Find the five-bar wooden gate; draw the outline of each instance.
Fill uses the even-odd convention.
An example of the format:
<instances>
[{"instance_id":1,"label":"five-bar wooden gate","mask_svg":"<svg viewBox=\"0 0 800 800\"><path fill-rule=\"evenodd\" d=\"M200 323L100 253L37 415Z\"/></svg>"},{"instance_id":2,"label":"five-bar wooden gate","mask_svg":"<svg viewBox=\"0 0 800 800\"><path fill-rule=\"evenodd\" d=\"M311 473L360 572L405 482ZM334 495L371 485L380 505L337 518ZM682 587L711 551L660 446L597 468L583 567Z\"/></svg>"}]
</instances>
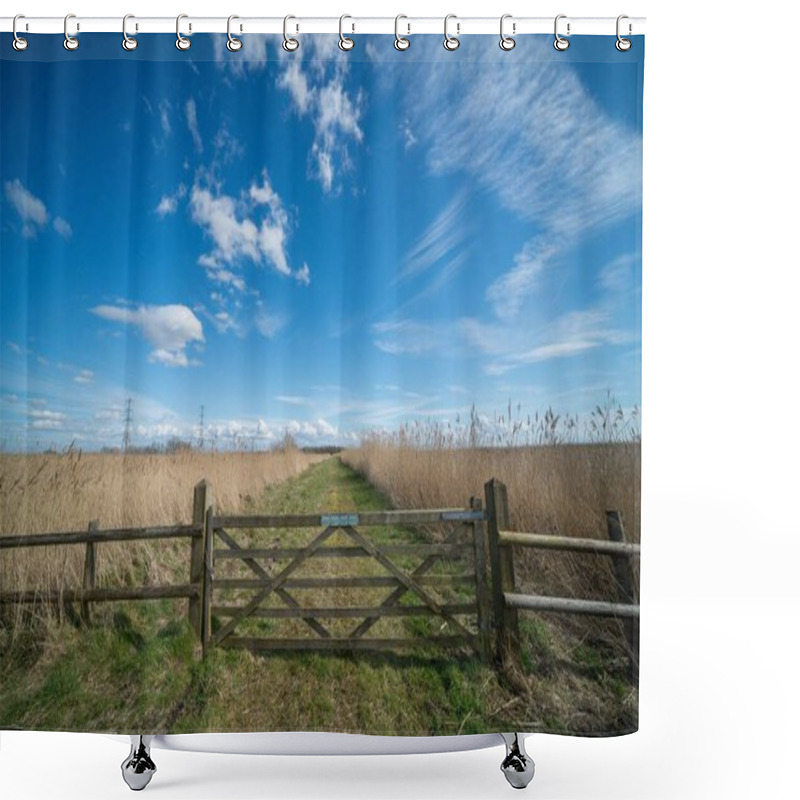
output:
<instances>
[{"instance_id":1,"label":"five-bar wooden gate","mask_svg":"<svg viewBox=\"0 0 800 800\"><path fill-rule=\"evenodd\" d=\"M491 652L491 599L487 571L486 518L479 500L472 500L470 508L415 511L394 510L313 515L215 516L209 501L206 516L202 638L205 653L210 647L242 647L255 651L304 650L344 651L468 647L489 660ZM343 572L350 559L360 559L359 568Z\"/></svg>"}]
</instances>

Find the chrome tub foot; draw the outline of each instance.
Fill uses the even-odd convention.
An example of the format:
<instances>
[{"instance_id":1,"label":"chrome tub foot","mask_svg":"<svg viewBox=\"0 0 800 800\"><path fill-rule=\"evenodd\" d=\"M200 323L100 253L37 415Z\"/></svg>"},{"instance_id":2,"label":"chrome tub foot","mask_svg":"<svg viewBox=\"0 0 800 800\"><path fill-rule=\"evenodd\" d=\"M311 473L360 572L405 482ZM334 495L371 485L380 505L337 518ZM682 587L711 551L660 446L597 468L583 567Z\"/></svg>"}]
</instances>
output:
<instances>
[{"instance_id":1,"label":"chrome tub foot","mask_svg":"<svg viewBox=\"0 0 800 800\"><path fill-rule=\"evenodd\" d=\"M149 783L156 771L156 766L150 755L150 746L153 736L139 735L131 735L131 749L129 755L121 766L123 779L130 788L135 791L142 791Z\"/></svg>"},{"instance_id":2,"label":"chrome tub foot","mask_svg":"<svg viewBox=\"0 0 800 800\"><path fill-rule=\"evenodd\" d=\"M512 787L516 789L524 789L534 777L535 767L534 763L530 756L526 753L524 745L524 735L516 733L502 733L506 748L506 756L501 765L501 770Z\"/></svg>"}]
</instances>

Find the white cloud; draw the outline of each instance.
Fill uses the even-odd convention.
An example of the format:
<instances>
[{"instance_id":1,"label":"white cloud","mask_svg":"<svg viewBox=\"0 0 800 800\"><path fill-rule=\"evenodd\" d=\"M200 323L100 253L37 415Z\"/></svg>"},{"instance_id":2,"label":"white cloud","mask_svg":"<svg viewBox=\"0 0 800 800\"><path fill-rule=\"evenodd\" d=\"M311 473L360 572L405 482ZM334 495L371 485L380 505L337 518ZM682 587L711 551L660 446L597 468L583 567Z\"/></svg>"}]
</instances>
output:
<instances>
[{"instance_id":1,"label":"white cloud","mask_svg":"<svg viewBox=\"0 0 800 800\"><path fill-rule=\"evenodd\" d=\"M159 217L163 218L168 215L174 214L178 207L179 202L186 196L186 186L181 182L174 193L163 195L160 200L155 212Z\"/></svg>"},{"instance_id":2,"label":"white cloud","mask_svg":"<svg viewBox=\"0 0 800 800\"><path fill-rule=\"evenodd\" d=\"M282 316L268 314L261 304L258 304L258 310L254 319L254 324L257 331L264 337L269 339L276 335L286 324L286 320Z\"/></svg>"},{"instance_id":3,"label":"white cloud","mask_svg":"<svg viewBox=\"0 0 800 800\"><path fill-rule=\"evenodd\" d=\"M18 178L11 181L7 181L4 185L6 198L16 211L23 224L22 233L25 238L33 238L39 229L45 226L48 220L48 214L45 204L25 187Z\"/></svg>"},{"instance_id":4,"label":"white cloud","mask_svg":"<svg viewBox=\"0 0 800 800\"><path fill-rule=\"evenodd\" d=\"M414 134L410 121L406 118L400 126L400 130L403 136L405 150L408 151L412 149L418 142L417 138Z\"/></svg>"},{"instance_id":5,"label":"white cloud","mask_svg":"<svg viewBox=\"0 0 800 800\"><path fill-rule=\"evenodd\" d=\"M301 67L301 62L298 58L289 60L285 69L278 82L278 86L288 90L296 109L301 116L304 116L308 111L311 104L312 94L307 78Z\"/></svg>"},{"instance_id":6,"label":"white cloud","mask_svg":"<svg viewBox=\"0 0 800 800\"><path fill-rule=\"evenodd\" d=\"M310 270L307 264L304 263L302 267L295 271L295 279L302 285L306 286L310 284Z\"/></svg>"},{"instance_id":7,"label":"white cloud","mask_svg":"<svg viewBox=\"0 0 800 800\"><path fill-rule=\"evenodd\" d=\"M173 214L177 209L178 201L173 195L163 195L155 210L158 215L163 218L165 216Z\"/></svg>"},{"instance_id":8,"label":"white cloud","mask_svg":"<svg viewBox=\"0 0 800 800\"><path fill-rule=\"evenodd\" d=\"M189 98L186 103L186 110L187 124L193 140L195 148L198 153L202 153L203 149L202 140L200 136L198 125L196 104L194 98Z\"/></svg>"},{"instance_id":9,"label":"white cloud","mask_svg":"<svg viewBox=\"0 0 800 800\"><path fill-rule=\"evenodd\" d=\"M202 325L200 321L189 308L183 305L141 306L134 308L102 305L91 309L92 313L104 319L125 324L129 324L139 328L145 338L154 348L150 355L150 360L170 366L190 366L190 362L186 352L188 346L202 344L204 340Z\"/></svg>"},{"instance_id":10,"label":"white cloud","mask_svg":"<svg viewBox=\"0 0 800 800\"><path fill-rule=\"evenodd\" d=\"M294 436L301 436L307 439L313 440L317 439L334 438L337 434L337 430L324 419L321 418L314 421L302 421L294 420L290 421L286 427L287 432Z\"/></svg>"},{"instance_id":11,"label":"white cloud","mask_svg":"<svg viewBox=\"0 0 800 800\"><path fill-rule=\"evenodd\" d=\"M50 215L44 202L25 187L18 178L4 183L4 189L6 198L16 211L22 223L20 231L23 238L32 239L48 224ZM60 216L56 216L53 221L53 229L66 240L70 239L73 232L70 223Z\"/></svg>"},{"instance_id":12,"label":"white cloud","mask_svg":"<svg viewBox=\"0 0 800 800\"><path fill-rule=\"evenodd\" d=\"M70 224L66 220L61 217L56 217L53 221L53 226L56 232L66 240L70 239L73 232Z\"/></svg>"},{"instance_id":13,"label":"white cloud","mask_svg":"<svg viewBox=\"0 0 800 800\"><path fill-rule=\"evenodd\" d=\"M65 413L46 410L42 410L32 409L28 411L29 425L32 429L41 430L60 430L64 428L64 424L67 419Z\"/></svg>"},{"instance_id":14,"label":"white cloud","mask_svg":"<svg viewBox=\"0 0 800 800\"><path fill-rule=\"evenodd\" d=\"M242 257L258 265L266 263L282 275L295 277L300 283L309 283L309 270L306 264L295 272L288 263L287 243L291 230L291 221L279 196L270 183L268 176L264 172L261 184L254 183L237 199L229 195L219 194L198 184L193 187L190 200L193 221L202 227L214 243L214 251L200 256L199 263L206 268L212 280L229 284L244 290L244 281L228 268L240 264Z\"/></svg>"},{"instance_id":15,"label":"white cloud","mask_svg":"<svg viewBox=\"0 0 800 800\"><path fill-rule=\"evenodd\" d=\"M88 384L92 383L94 379L94 375L93 371L86 369L82 369L74 378L74 382L81 384Z\"/></svg>"},{"instance_id":16,"label":"white cloud","mask_svg":"<svg viewBox=\"0 0 800 800\"><path fill-rule=\"evenodd\" d=\"M7 344L8 348L13 352L20 355L24 352L22 347L17 343L12 341L8 341Z\"/></svg>"},{"instance_id":17,"label":"white cloud","mask_svg":"<svg viewBox=\"0 0 800 800\"><path fill-rule=\"evenodd\" d=\"M242 40L244 44L244 53L240 56L227 50L226 44L227 40L227 34L211 34L214 56L217 66L238 78L243 77L247 71L254 72L262 70L267 62L267 34L248 33ZM233 31L236 35L235 26Z\"/></svg>"},{"instance_id":18,"label":"white cloud","mask_svg":"<svg viewBox=\"0 0 800 800\"><path fill-rule=\"evenodd\" d=\"M300 117L308 116L314 126L315 136L309 155L309 175L320 182L324 191L329 194L335 190L337 175L350 167L348 145L352 142L358 144L364 139L360 123L365 99L362 89L355 93L348 90L345 85L348 68L347 62L338 56L335 39L328 37L315 37L303 45L311 52L306 54L307 61L281 54L284 69L276 85L288 92L294 109Z\"/></svg>"}]
</instances>

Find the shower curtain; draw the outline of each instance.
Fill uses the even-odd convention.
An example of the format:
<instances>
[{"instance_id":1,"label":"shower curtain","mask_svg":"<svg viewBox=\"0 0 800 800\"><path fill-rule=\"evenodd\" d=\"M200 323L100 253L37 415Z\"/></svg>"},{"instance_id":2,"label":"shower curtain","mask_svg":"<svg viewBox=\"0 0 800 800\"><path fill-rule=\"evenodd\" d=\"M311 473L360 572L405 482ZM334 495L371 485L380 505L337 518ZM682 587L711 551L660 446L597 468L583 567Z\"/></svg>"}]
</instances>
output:
<instances>
[{"instance_id":1,"label":"shower curtain","mask_svg":"<svg viewBox=\"0 0 800 800\"><path fill-rule=\"evenodd\" d=\"M25 51L0 42L0 697L0 728L124 732L315 731L415 735L529 731L615 736L638 726L638 565L640 474L642 36L621 51L614 36L575 36L564 51L543 35L520 36L513 50L498 47L498 36L472 35L451 51L439 37L355 35L348 50L336 35L300 35L296 50L280 36L242 35L242 49L226 49L226 35L198 34L181 50L173 34L144 34L135 50L120 48L120 34L84 34L70 51L58 35L30 35Z\"/></svg>"}]
</instances>

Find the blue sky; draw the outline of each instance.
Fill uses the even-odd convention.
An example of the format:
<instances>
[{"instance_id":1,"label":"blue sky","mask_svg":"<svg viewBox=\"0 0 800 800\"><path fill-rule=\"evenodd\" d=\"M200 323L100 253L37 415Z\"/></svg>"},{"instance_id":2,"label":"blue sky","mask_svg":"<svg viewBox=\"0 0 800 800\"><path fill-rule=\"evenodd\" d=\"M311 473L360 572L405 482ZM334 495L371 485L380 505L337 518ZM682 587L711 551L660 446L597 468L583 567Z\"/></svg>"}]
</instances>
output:
<instances>
[{"instance_id":1,"label":"blue sky","mask_svg":"<svg viewBox=\"0 0 800 800\"><path fill-rule=\"evenodd\" d=\"M304 443L350 442L364 429L392 429L413 419L463 420L473 403L489 419L510 400L531 414L551 406L561 413L584 415L611 391L625 408L640 404L641 60L617 53L606 37L587 37L560 57L548 37L532 37L510 54L499 50L494 37L471 37L455 54L444 51L437 37L415 40L413 59L391 48L391 37L358 37L357 52L341 53L335 36L305 37L297 54L285 54L272 37L247 37L242 59L225 51L222 37L197 38L190 54L177 53L171 37L147 37L148 46L164 55L129 54L109 39L108 58L92 57L88 44L75 53L58 54L54 36L42 61L4 55L0 65L0 267L0 421L6 450L75 445L90 449L121 444L125 399L133 398L135 444L196 436L200 405L205 405L206 440L268 446L289 430Z\"/></svg>"}]
</instances>

